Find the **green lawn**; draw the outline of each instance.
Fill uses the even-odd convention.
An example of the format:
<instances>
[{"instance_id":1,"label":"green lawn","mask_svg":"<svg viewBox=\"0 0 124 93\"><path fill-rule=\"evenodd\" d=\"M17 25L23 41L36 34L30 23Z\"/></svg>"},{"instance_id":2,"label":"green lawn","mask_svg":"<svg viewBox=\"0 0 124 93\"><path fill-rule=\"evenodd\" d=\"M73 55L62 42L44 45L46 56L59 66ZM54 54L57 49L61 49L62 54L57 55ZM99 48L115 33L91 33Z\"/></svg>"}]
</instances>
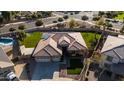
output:
<instances>
[{"instance_id":1,"label":"green lawn","mask_svg":"<svg viewBox=\"0 0 124 93\"><path fill-rule=\"evenodd\" d=\"M26 48L32 48L36 46L36 45L39 41L41 39L42 33L38 32L33 32L35 33L27 34L27 36L24 40L24 41L21 42L21 45L25 45Z\"/></svg>"},{"instance_id":2,"label":"green lawn","mask_svg":"<svg viewBox=\"0 0 124 93\"><path fill-rule=\"evenodd\" d=\"M118 14L117 18L116 16L115 19L123 20L124 16L124 12L120 13L122 14Z\"/></svg>"},{"instance_id":3,"label":"green lawn","mask_svg":"<svg viewBox=\"0 0 124 93\"><path fill-rule=\"evenodd\" d=\"M79 75L80 74L83 67L83 65L79 59L71 59L70 62L70 66L71 67L67 68L67 74L75 75Z\"/></svg>"},{"instance_id":4,"label":"green lawn","mask_svg":"<svg viewBox=\"0 0 124 93\"><path fill-rule=\"evenodd\" d=\"M81 34L84 39L86 44L89 49L93 49L95 47L96 43L95 37L95 33L87 32L81 32ZM101 37L100 36L99 34L96 34L96 38L97 40Z\"/></svg>"}]
</instances>

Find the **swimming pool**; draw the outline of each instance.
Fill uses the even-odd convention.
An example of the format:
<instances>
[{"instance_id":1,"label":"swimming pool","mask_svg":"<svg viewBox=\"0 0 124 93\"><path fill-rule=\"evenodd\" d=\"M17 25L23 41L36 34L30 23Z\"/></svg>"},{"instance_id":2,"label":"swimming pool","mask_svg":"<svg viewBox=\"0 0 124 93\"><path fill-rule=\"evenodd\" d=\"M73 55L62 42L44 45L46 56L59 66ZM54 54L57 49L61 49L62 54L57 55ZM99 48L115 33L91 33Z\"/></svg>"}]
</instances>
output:
<instances>
[{"instance_id":1,"label":"swimming pool","mask_svg":"<svg viewBox=\"0 0 124 93\"><path fill-rule=\"evenodd\" d=\"M1 37L0 40L0 45L3 46L12 45L13 43L13 39L11 38L5 37Z\"/></svg>"}]
</instances>

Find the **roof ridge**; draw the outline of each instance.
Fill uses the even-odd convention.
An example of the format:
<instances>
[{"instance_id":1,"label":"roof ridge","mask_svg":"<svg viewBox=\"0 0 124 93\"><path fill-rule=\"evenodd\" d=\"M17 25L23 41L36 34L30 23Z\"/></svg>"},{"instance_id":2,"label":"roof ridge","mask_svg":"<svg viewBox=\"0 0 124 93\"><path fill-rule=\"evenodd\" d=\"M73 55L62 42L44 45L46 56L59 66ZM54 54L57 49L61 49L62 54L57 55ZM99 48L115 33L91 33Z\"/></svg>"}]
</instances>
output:
<instances>
[{"instance_id":1,"label":"roof ridge","mask_svg":"<svg viewBox=\"0 0 124 93\"><path fill-rule=\"evenodd\" d=\"M119 55L116 51L117 50L112 49L115 54L121 59L122 59L122 56Z\"/></svg>"},{"instance_id":2,"label":"roof ridge","mask_svg":"<svg viewBox=\"0 0 124 93\"><path fill-rule=\"evenodd\" d=\"M44 48L43 50L47 52L50 56L52 56L50 52L46 49Z\"/></svg>"},{"instance_id":3,"label":"roof ridge","mask_svg":"<svg viewBox=\"0 0 124 93\"><path fill-rule=\"evenodd\" d=\"M83 47L84 47L87 48L81 44L76 40L75 42L76 42Z\"/></svg>"},{"instance_id":4,"label":"roof ridge","mask_svg":"<svg viewBox=\"0 0 124 93\"><path fill-rule=\"evenodd\" d=\"M70 44L69 49L71 47L76 40L75 40Z\"/></svg>"},{"instance_id":5,"label":"roof ridge","mask_svg":"<svg viewBox=\"0 0 124 93\"><path fill-rule=\"evenodd\" d=\"M49 46L53 48L57 53L61 55L54 47L52 43L52 46L50 42L51 42L52 39L56 44L57 42L51 38L49 39L51 39L46 47ZM59 49L57 46L55 47L58 49Z\"/></svg>"}]
</instances>

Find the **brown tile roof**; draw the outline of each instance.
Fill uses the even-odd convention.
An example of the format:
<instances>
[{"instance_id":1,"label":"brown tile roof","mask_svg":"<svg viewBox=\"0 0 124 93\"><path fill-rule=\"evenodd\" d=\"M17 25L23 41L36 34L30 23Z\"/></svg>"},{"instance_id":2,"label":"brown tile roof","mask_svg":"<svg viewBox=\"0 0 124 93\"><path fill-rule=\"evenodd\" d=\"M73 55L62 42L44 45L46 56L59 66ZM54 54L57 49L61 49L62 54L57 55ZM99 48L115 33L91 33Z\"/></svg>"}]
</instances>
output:
<instances>
[{"instance_id":1,"label":"brown tile roof","mask_svg":"<svg viewBox=\"0 0 124 93\"><path fill-rule=\"evenodd\" d=\"M55 32L51 33L53 32L49 33L44 33L43 36L44 40L40 40L38 44L35 49L34 54L33 52L33 56L61 56L62 54L62 49L61 51L58 47L58 44L64 43L68 43L69 45L68 50L83 50L87 48L86 44L85 44L84 40L79 32L69 32L71 33L65 32L61 32L53 33Z\"/></svg>"},{"instance_id":2,"label":"brown tile roof","mask_svg":"<svg viewBox=\"0 0 124 93\"><path fill-rule=\"evenodd\" d=\"M69 46L70 42L70 38L69 40L66 36L63 36L59 39L58 44L61 45L67 45L68 44Z\"/></svg>"},{"instance_id":3,"label":"brown tile roof","mask_svg":"<svg viewBox=\"0 0 124 93\"><path fill-rule=\"evenodd\" d=\"M62 51L58 48L57 47L57 43L52 39L50 38L46 40L40 40L36 48L35 49L35 50L33 54L33 56L61 56L62 55Z\"/></svg>"}]
</instances>

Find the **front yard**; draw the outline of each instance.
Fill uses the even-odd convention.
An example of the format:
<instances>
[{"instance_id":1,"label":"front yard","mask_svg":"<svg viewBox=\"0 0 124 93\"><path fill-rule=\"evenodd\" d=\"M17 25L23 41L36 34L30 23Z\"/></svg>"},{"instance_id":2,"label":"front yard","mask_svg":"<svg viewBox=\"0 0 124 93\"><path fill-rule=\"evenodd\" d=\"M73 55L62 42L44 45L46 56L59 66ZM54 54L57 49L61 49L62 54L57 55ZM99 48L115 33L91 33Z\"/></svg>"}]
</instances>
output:
<instances>
[{"instance_id":1,"label":"front yard","mask_svg":"<svg viewBox=\"0 0 124 93\"><path fill-rule=\"evenodd\" d=\"M33 32L35 33L27 34L27 37L23 40L25 41L21 41L21 45L25 45L26 48L31 48L35 47L37 43L38 43L41 38L42 34L41 32Z\"/></svg>"},{"instance_id":2,"label":"front yard","mask_svg":"<svg viewBox=\"0 0 124 93\"><path fill-rule=\"evenodd\" d=\"M81 32L81 34L84 39L86 44L89 49L94 49L97 43L97 41L100 37L100 35L96 33L86 32Z\"/></svg>"},{"instance_id":3,"label":"front yard","mask_svg":"<svg viewBox=\"0 0 124 93\"><path fill-rule=\"evenodd\" d=\"M70 59L70 66L71 67L67 68L67 74L75 75L79 75L80 74L83 67L83 62L82 64L80 59Z\"/></svg>"}]
</instances>

